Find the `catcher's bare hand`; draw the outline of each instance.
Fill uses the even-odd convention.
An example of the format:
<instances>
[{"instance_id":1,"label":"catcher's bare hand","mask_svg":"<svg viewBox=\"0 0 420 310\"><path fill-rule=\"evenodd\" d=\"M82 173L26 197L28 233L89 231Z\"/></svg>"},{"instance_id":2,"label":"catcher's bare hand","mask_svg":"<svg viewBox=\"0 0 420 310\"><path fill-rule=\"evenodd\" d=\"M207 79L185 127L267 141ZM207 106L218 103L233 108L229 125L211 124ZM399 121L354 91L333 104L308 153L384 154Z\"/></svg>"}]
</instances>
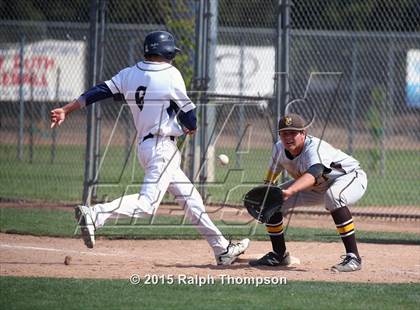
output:
<instances>
[{"instance_id":1,"label":"catcher's bare hand","mask_svg":"<svg viewBox=\"0 0 420 310\"><path fill-rule=\"evenodd\" d=\"M50 112L51 124L51 128L57 127L61 125L61 123L65 120L66 114L64 109L62 108L59 108L55 109Z\"/></svg>"},{"instance_id":2,"label":"catcher's bare hand","mask_svg":"<svg viewBox=\"0 0 420 310\"><path fill-rule=\"evenodd\" d=\"M283 201L285 201L295 194L295 192L289 189L284 189L282 190L283 196Z\"/></svg>"}]
</instances>

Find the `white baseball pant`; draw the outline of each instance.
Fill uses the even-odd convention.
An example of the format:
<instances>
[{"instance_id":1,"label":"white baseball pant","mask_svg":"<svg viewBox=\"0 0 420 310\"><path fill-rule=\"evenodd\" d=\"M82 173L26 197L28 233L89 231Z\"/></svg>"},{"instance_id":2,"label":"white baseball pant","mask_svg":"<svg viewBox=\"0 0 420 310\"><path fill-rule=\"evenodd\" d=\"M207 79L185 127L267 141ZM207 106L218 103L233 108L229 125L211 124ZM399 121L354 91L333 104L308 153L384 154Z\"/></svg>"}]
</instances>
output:
<instances>
[{"instance_id":1,"label":"white baseball pant","mask_svg":"<svg viewBox=\"0 0 420 310\"><path fill-rule=\"evenodd\" d=\"M348 174L341 176L333 181L329 188L324 192L318 192L311 190L304 190L289 198L283 205L282 210L286 213L295 207L319 205L324 205L327 210L332 211L338 208L355 204L364 194L367 188L367 177L364 171L359 169ZM293 184L294 180L285 183L282 187L286 188Z\"/></svg>"},{"instance_id":2,"label":"white baseball pant","mask_svg":"<svg viewBox=\"0 0 420 310\"><path fill-rule=\"evenodd\" d=\"M168 137L159 137L161 136L148 139L138 144L138 159L145 172L143 183L141 189L140 194L128 195L118 198L108 203L93 205L93 209L96 218L95 223L96 227L102 227L108 219L119 217L120 215L139 218L155 214L161 202L166 191L168 191L174 196L176 201L184 208L186 215L208 242L213 249L215 256L225 252L229 243L214 224L211 220L206 212L201 196L180 167L181 160L181 156L175 142Z\"/></svg>"}]
</instances>

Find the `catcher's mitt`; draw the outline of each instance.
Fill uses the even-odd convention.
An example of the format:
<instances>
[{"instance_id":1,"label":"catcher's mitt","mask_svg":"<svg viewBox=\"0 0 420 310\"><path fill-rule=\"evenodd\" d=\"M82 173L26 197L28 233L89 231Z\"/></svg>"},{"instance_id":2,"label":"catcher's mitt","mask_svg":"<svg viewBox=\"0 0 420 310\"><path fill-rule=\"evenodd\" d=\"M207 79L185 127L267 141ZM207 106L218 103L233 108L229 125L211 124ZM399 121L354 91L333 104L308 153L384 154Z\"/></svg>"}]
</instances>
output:
<instances>
[{"instance_id":1,"label":"catcher's mitt","mask_svg":"<svg viewBox=\"0 0 420 310\"><path fill-rule=\"evenodd\" d=\"M247 209L248 213L257 220L262 223L267 223L274 213L281 212L283 201L283 196L281 188L271 185L262 185L252 189L245 195L244 200L244 205Z\"/></svg>"}]
</instances>

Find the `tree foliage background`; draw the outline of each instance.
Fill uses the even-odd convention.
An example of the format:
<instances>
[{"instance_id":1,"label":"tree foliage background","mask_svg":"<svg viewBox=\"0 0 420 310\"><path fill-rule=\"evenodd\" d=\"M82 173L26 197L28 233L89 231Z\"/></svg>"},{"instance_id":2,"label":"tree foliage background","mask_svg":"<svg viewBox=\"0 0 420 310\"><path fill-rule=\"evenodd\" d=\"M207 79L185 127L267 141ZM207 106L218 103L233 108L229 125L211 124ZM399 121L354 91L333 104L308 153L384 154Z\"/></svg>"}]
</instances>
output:
<instances>
[{"instance_id":1,"label":"tree foliage background","mask_svg":"<svg viewBox=\"0 0 420 310\"><path fill-rule=\"evenodd\" d=\"M350 1L334 0L291 0L291 17L293 29L314 30L384 31L411 32L420 31L420 0L354 0ZM182 72L188 88L191 84L193 71L195 39L195 17L198 0L123 0L106 0L107 7L106 16L107 24L117 25L121 24L138 26L145 25L151 25L156 29L164 28L175 33L177 37L177 43L184 52L176 58L175 64ZM22 0L16 1L0 0L0 16L2 21L24 21L88 23L91 0ZM276 13L279 0L219 0L218 21L219 27L264 28L274 28L277 20Z\"/></svg>"},{"instance_id":2,"label":"tree foliage background","mask_svg":"<svg viewBox=\"0 0 420 310\"><path fill-rule=\"evenodd\" d=\"M292 4L291 10L294 29L341 30L372 31L420 31L420 22L418 18L420 11L420 1L416 0L353 0L349 1L335 0L291 0ZM87 22L89 18L89 11L79 9L89 7L90 0L22 0L16 1L0 0L0 17L4 20L62 21L74 21ZM192 0L188 1L160 0L156 1L144 0L108 0L108 6L119 9L108 10L109 21L115 23L139 23L166 24L169 16L180 4L186 6L186 10L194 10L197 1ZM278 0L219 0L219 18L220 26L263 27L270 28L274 26L276 18L274 13Z\"/></svg>"}]
</instances>

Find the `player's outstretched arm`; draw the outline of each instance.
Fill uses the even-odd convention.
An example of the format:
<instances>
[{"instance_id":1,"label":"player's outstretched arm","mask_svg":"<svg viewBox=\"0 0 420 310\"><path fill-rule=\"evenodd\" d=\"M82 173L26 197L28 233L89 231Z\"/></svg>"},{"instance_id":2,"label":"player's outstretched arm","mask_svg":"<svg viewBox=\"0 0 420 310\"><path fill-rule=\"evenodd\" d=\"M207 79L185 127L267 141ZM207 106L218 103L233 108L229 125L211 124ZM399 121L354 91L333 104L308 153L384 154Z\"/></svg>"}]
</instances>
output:
<instances>
[{"instance_id":1,"label":"player's outstretched arm","mask_svg":"<svg viewBox=\"0 0 420 310\"><path fill-rule=\"evenodd\" d=\"M318 178L322 177L325 173L329 173L329 169L327 169L324 165L320 163L316 163L308 168L304 174L300 177L290 186L286 189L283 190L283 196L284 200L286 200L293 195L303 190L307 189L316 184Z\"/></svg>"},{"instance_id":2,"label":"player's outstretched arm","mask_svg":"<svg viewBox=\"0 0 420 310\"><path fill-rule=\"evenodd\" d=\"M51 128L57 127L60 126L65 119L67 115L76 110L82 108L82 104L77 100L75 100L71 102L60 108L54 109L50 112L51 124Z\"/></svg>"},{"instance_id":3,"label":"player's outstretched arm","mask_svg":"<svg viewBox=\"0 0 420 310\"><path fill-rule=\"evenodd\" d=\"M307 172L300 177L290 186L286 189L282 189L283 195L283 199L286 200L292 196L300 191L304 190L314 185L316 180L314 176Z\"/></svg>"},{"instance_id":4,"label":"player's outstretched arm","mask_svg":"<svg viewBox=\"0 0 420 310\"><path fill-rule=\"evenodd\" d=\"M80 96L79 98L74 100L61 108L55 109L51 111L51 128L58 126L64 121L67 115L76 110L91 104L113 96L112 92L109 88L106 83L101 83L91 88Z\"/></svg>"}]
</instances>

